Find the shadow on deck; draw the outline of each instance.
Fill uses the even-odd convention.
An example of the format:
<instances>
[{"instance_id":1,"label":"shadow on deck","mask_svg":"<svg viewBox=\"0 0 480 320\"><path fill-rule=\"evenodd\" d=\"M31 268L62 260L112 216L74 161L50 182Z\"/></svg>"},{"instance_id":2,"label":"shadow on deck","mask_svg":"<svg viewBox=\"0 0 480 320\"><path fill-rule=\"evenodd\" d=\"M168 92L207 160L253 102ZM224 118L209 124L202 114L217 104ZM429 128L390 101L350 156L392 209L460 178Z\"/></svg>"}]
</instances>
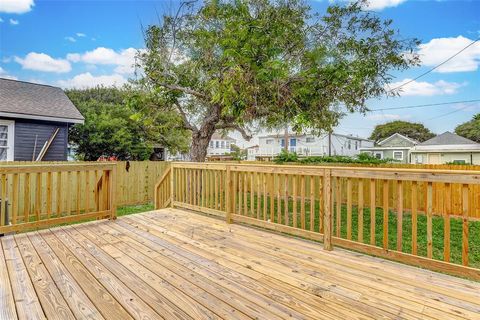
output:
<instances>
[{"instance_id":1,"label":"shadow on deck","mask_svg":"<svg viewBox=\"0 0 480 320\"><path fill-rule=\"evenodd\" d=\"M217 319L283 319L287 318L302 319L480 319L480 283L474 282L343 250L324 251L319 244L239 225L229 225L220 220L177 209L164 209L157 211L122 217L114 221L99 221L5 237L1 238L0 263L0 319L103 319Z\"/></svg>"}]
</instances>

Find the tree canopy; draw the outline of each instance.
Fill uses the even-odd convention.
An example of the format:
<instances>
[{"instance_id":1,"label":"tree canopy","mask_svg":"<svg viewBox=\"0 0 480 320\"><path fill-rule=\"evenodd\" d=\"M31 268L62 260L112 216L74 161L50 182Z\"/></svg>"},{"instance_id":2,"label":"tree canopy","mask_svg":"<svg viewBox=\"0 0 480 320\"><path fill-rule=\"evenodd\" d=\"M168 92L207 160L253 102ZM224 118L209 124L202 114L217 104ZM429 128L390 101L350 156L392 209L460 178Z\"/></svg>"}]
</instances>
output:
<instances>
[{"instance_id":1,"label":"tree canopy","mask_svg":"<svg viewBox=\"0 0 480 320\"><path fill-rule=\"evenodd\" d=\"M421 123L415 123L404 121L394 121L383 124L377 125L368 139L374 140L376 143L396 133L398 133L421 142L425 141L435 136L435 134L433 133Z\"/></svg>"},{"instance_id":2,"label":"tree canopy","mask_svg":"<svg viewBox=\"0 0 480 320\"><path fill-rule=\"evenodd\" d=\"M138 99L136 93L126 89L121 89L98 87L84 90L68 90L66 93L70 99L77 107L85 118L85 124L76 124L70 128L69 137L70 143L77 145L77 156L82 160L93 161L102 156L114 156L121 160L146 160L151 155L153 143L159 143L177 150L182 147L185 149L189 143L184 130L175 130L170 122L162 118L152 118L148 131L133 117L139 113L127 102L134 98Z\"/></svg>"},{"instance_id":3,"label":"tree canopy","mask_svg":"<svg viewBox=\"0 0 480 320\"><path fill-rule=\"evenodd\" d=\"M144 71L143 84L161 98L163 103L155 107L168 111L175 110L181 115L182 125L192 133L191 158L195 161L204 161L209 140L216 129L238 130L245 138L249 137L249 127L258 126L268 129L289 124L295 130L310 129L318 132L331 130L346 112L365 112L368 98L394 94L386 89L386 84L392 80L391 70L402 70L418 63L418 56L412 52L418 43L416 39L402 39L393 27L391 20L383 20L374 13L363 10L364 1L330 6L324 15L315 14L302 0L207 0L201 3L194 1L182 3L175 14L164 16L160 24L148 26L145 31L146 50L139 55L140 64Z\"/></svg>"},{"instance_id":4,"label":"tree canopy","mask_svg":"<svg viewBox=\"0 0 480 320\"><path fill-rule=\"evenodd\" d=\"M460 125L455 128L455 132L456 134L464 137L474 141L480 143L480 113L479 113L475 115L474 115L472 119Z\"/></svg>"}]
</instances>

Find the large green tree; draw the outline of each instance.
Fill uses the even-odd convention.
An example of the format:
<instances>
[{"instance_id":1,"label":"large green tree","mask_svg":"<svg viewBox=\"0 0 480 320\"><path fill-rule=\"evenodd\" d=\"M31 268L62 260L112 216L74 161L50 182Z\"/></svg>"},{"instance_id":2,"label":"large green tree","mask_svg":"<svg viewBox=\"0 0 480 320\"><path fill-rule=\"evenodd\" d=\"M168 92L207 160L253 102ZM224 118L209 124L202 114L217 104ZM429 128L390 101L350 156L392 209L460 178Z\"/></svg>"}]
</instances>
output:
<instances>
[{"instance_id":1,"label":"large green tree","mask_svg":"<svg viewBox=\"0 0 480 320\"><path fill-rule=\"evenodd\" d=\"M250 128L255 125L269 129L289 124L296 131L307 129L320 132L331 130L346 112L365 112L367 99L392 94L385 85L392 80L391 71L405 69L418 63L418 56L412 52L418 43L417 39L404 39L394 30L391 20L383 20L374 13L363 10L364 1L330 6L324 15L315 14L303 0L207 0L201 3L194 1L182 3L174 15L165 15L160 24L148 26L145 31L146 50L138 56L145 75L142 83L162 98L163 103L155 107L165 111L175 110L181 115L182 125L192 133L190 152L192 161L204 161L209 141L215 130L238 130L248 140Z\"/></svg>"},{"instance_id":2,"label":"large green tree","mask_svg":"<svg viewBox=\"0 0 480 320\"><path fill-rule=\"evenodd\" d=\"M69 90L65 92L85 118L84 124L76 124L70 128L69 139L71 143L77 146L77 154L80 159L92 162L102 156L114 156L121 160L147 160L152 151L153 143L159 143L176 151L181 148L185 149L188 145L188 139L184 129L175 129L176 121L172 122L170 117L150 117L151 124L147 130L134 118L139 116L139 110L133 109L130 102L133 98L137 101L144 101L148 99L140 92L124 89L99 87L85 90Z\"/></svg>"},{"instance_id":3,"label":"large green tree","mask_svg":"<svg viewBox=\"0 0 480 320\"><path fill-rule=\"evenodd\" d=\"M425 141L435 136L435 134L433 133L421 123L415 123L404 121L398 121L400 120L381 124L376 126L373 131L369 138L373 141L378 142L396 133L398 133L421 142Z\"/></svg>"},{"instance_id":4,"label":"large green tree","mask_svg":"<svg viewBox=\"0 0 480 320\"><path fill-rule=\"evenodd\" d=\"M455 128L455 132L456 134L477 142L480 143L480 113L473 116L472 120L466 122L460 125Z\"/></svg>"}]
</instances>

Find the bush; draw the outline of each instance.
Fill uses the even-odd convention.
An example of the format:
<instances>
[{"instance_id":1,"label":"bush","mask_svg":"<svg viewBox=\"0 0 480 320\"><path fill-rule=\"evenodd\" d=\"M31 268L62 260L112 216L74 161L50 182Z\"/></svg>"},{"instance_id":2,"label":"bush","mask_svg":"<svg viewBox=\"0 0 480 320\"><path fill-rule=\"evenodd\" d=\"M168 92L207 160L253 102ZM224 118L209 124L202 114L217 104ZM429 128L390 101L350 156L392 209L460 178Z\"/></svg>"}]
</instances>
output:
<instances>
[{"instance_id":1,"label":"bush","mask_svg":"<svg viewBox=\"0 0 480 320\"><path fill-rule=\"evenodd\" d=\"M311 156L300 160L300 163L308 164L329 163L350 163L371 164L379 164L391 162L393 161L390 159L378 159L368 153L361 153L357 157L341 156Z\"/></svg>"},{"instance_id":2,"label":"bush","mask_svg":"<svg viewBox=\"0 0 480 320\"><path fill-rule=\"evenodd\" d=\"M295 152L289 152L285 150L281 149L283 150L274 158L274 162L278 164L279 164L287 162L297 162L299 161L298 156Z\"/></svg>"}]
</instances>

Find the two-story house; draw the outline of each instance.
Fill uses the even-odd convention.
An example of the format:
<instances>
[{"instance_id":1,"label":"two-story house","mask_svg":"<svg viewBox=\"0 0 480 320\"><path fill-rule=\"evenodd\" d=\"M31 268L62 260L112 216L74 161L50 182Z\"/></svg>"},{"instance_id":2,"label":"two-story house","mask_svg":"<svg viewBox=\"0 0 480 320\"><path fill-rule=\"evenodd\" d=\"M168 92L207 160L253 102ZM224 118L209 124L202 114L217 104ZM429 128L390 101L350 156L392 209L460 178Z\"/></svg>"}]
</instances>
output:
<instances>
[{"instance_id":1,"label":"two-story house","mask_svg":"<svg viewBox=\"0 0 480 320\"><path fill-rule=\"evenodd\" d=\"M235 144L236 140L232 138L227 135L223 135L217 132L215 132L212 137L210 141L209 146L207 150L207 156L223 155L227 155L231 153L231 146Z\"/></svg>"},{"instance_id":2,"label":"two-story house","mask_svg":"<svg viewBox=\"0 0 480 320\"><path fill-rule=\"evenodd\" d=\"M289 151L297 153L300 156L325 156L329 155L354 156L359 154L360 148L373 146L373 141L352 135L345 135L336 133L326 134L318 136L309 133L301 134L290 133L288 136L289 141L288 146ZM258 148L254 148L248 149L248 154L247 159L252 160L266 158L271 158L279 154L285 147L285 133L279 133L277 134L272 134L259 137L259 141Z\"/></svg>"}]
</instances>

